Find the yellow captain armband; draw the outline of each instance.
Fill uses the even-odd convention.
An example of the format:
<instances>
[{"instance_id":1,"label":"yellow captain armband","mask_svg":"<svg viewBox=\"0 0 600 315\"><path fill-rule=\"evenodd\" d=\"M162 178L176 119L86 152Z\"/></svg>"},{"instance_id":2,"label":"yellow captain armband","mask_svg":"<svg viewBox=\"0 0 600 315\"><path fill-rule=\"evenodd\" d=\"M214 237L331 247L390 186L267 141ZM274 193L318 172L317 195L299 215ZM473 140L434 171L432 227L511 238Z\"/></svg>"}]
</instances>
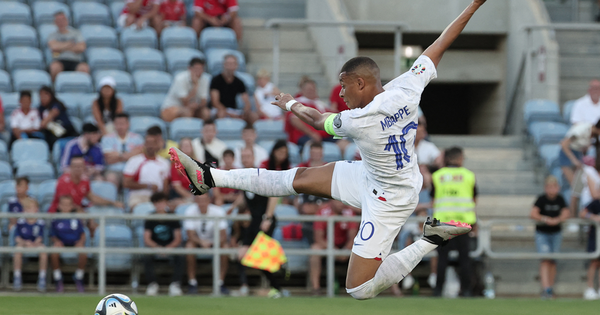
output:
<instances>
[{"instance_id":1,"label":"yellow captain armband","mask_svg":"<svg viewBox=\"0 0 600 315\"><path fill-rule=\"evenodd\" d=\"M334 129L334 125L339 128L341 125L341 119L340 114L333 114L328 116L324 124L324 130L335 138L342 138L336 134Z\"/></svg>"}]
</instances>

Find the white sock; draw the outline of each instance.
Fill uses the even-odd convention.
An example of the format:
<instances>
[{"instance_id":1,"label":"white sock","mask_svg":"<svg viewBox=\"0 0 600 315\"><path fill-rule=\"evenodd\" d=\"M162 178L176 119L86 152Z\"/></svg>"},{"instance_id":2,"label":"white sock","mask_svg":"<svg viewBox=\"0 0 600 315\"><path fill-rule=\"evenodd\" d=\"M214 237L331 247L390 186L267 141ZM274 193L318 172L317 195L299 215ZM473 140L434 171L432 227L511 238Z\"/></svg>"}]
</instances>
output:
<instances>
[{"instance_id":1,"label":"white sock","mask_svg":"<svg viewBox=\"0 0 600 315\"><path fill-rule=\"evenodd\" d=\"M38 276L39 278L44 279L46 276L46 270L40 270Z\"/></svg>"},{"instance_id":2,"label":"white sock","mask_svg":"<svg viewBox=\"0 0 600 315\"><path fill-rule=\"evenodd\" d=\"M84 270L80 269L76 269L75 274L75 278L78 280L82 280L84 276Z\"/></svg>"},{"instance_id":3,"label":"white sock","mask_svg":"<svg viewBox=\"0 0 600 315\"><path fill-rule=\"evenodd\" d=\"M14 270L13 275L14 273L14 277L21 277L21 270Z\"/></svg>"},{"instance_id":4,"label":"white sock","mask_svg":"<svg viewBox=\"0 0 600 315\"><path fill-rule=\"evenodd\" d=\"M189 285L193 286L197 286L197 284L198 284L196 279L190 279L188 282Z\"/></svg>"},{"instance_id":5,"label":"white sock","mask_svg":"<svg viewBox=\"0 0 600 315\"><path fill-rule=\"evenodd\" d=\"M53 271L53 277L55 281L63 280L62 279L62 274L60 269L57 269Z\"/></svg>"},{"instance_id":6,"label":"white sock","mask_svg":"<svg viewBox=\"0 0 600 315\"><path fill-rule=\"evenodd\" d=\"M282 171L272 171L264 169L257 169L242 169L226 171L215 169L210 170L216 186L241 190L249 191L262 196L271 197L279 197L293 195L298 195L293 186L293 181L298 168Z\"/></svg>"}]
</instances>

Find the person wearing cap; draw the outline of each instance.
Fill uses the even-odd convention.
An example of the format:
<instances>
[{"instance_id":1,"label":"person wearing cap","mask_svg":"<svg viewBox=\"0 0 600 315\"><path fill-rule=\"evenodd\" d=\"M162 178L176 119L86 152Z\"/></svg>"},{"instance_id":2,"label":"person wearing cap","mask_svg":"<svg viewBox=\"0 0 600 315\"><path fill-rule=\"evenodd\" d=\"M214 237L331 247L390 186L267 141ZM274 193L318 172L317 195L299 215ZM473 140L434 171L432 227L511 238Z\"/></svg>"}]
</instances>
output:
<instances>
[{"instance_id":1,"label":"person wearing cap","mask_svg":"<svg viewBox=\"0 0 600 315\"><path fill-rule=\"evenodd\" d=\"M117 114L123 112L123 104L121 100L116 97L116 80L112 77L108 76L101 79L98 85L99 95L97 99L92 102L92 113L96 122L96 123L103 136L114 131L114 126L113 122Z\"/></svg>"},{"instance_id":2,"label":"person wearing cap","mask_svg":"<svg viewBox=\"0 0 600 315\"><path fill-rule=\"evenodd\" d=\"M62 172L68 172L71 159L74 156L81 156L84 158L87 170L86 173L91 179L100 177L105 166L105 162L101 148L99 145L101 134L98 127L90 123L83 124L83 133L78 137L69 141L65 146L61 159L60 168Z\"/></svg>"},{"instance_id":3,"label":"person wearing cap","mask_svg":"<svg viewBox=\"0 0 600 315\"><path fill-rule=\"evenodd\" d=\"M207 101L209 94L209 88L211 80L211 76L204 72L205 64L205 60L196 57L191 59L189 64L188 71L184 71L176 75L161 108L161 118L168 122L180 117L195 117L205 119L210 119L210 112L207 107Z\"/></svg>"}]
</instances>

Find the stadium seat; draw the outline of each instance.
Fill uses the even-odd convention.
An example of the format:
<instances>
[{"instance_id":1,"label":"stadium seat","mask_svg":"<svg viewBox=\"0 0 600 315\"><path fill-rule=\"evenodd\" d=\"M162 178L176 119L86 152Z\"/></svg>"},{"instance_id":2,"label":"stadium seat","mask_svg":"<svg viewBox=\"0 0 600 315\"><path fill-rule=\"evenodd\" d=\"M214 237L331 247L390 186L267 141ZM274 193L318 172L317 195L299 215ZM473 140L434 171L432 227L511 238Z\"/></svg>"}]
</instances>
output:
<instances>
[{"instance_id":1,"label":"stadium seat","mask_svg":"<svg viewBox=\"0 0 600 315\"><path fill-rule=\"evenodd\" d=\"M246 87L247 92L250 96L254 95L254 91L256 86L254 77L250 74L249 73L236 71L235 76L239 78L244 84ZM251 100L254 100L253 99L251 96Z\"/></svg>"},{"instance_id":2,"label":"stadium seat","mask_svg":"<svg viewBox=\"0 0 600 315\"><path fill-rule=\"evenodd\" d=\"M3 49L13 46L21 46L38 47L38 42L36 30L32 27L28 25L20 24L3 24L0 28L0 35Z\"/></svg>"},{"instance_id":3,"label":"stadium seat","mask_svg":"<svg viewBox=\"0 0 600 315\"><path fill-rule=\"evenodd\" d=\"M291 142L288 142L287 147L288 145L288 152L290 160L290 161L294 166L299 164L300 162L301 164L301 157L299 151L299 149L297 145Z\"/></svg>"},{"instance_id":4,"label":"stadium seat","mask_svg":"<svg viewBox=\"0 0 600 315\"><path fill-rule=\"evenodd\" d=\"M125 224L111 224L106 226L105 231L105 243L107 247L133 247L133 239L131 231ZM110 271L130 271L132 264L132 254L106 254L106 268ZM94 246L98 246L100 242L99 238L101 233L97 230L94 234Z\"/></svg>"},{"instance_id":5,"label":"stadium seat","mask_svg":"<svg viewBox=\"0 0 600 315\"><path fill-rule=\"evenodd\" d=\"M38 191L36 197L40 205L44 204L51 203L54 197L55 191L56 193L56 188L57 180L53 179L49 180L47 180L40 183Z\"/></svg>"},{"instance_id":6,"label":"stadium seat","mask_svg":"<svg viewBox=\"0 0 600 315\"><path fill-rule=\"evenodd\" d=\"M275 143L275 140L261 140L256 143L268 152L270 152L272 149Z\"/></svg>"},{"instance_id":7,"label":"stadium seat","mask_svg":"<svg viewBox=\"0 0 600 315\"><path fill-rule=\"evenodd\" d=\"M139 30L132 28L127 28L123 30L120 36L120 41L121 49L125 50L125 49L133 47L138 47L157 48L157 35L155 30L151 27L147 27Z\"/></svg>"},{"instance_id":8,"label":"stadium seat","mask_svg":"<svg viewBox=\"0 0 600 315\"><path fill-rule=\"evenodd\" d=\"M62 156L66 143L73 139L72 137L67 137L69 138L61 138L54 142L52 150L52 162L58 169L60 165L60 160Z\"/></svg>"},{"instance_id":9,"label":"stadium seat","mask_svg":"<svg viewBox=\"0 0 600 315\"><path fill-rule=\"evenodd\" d=\"M187 70L190 62L192 58L197 57L205 60L204 54L198 50L189 48L169 48L164 51L166 59L168 71L173 75L176 75L178 72Z\"/></svg>"},{"instance_id":10,"label":"stadium seat","mask_svg":"<svg viewBox=\"0 0 600 315\"><path fill-rule=\"evenodd\" d=\"M12 92L12 87L10 75L5 71L4 70L0 70L0 92L9 93L7 92Z\"/></svg>"},{"instance_id":11,"label":"stadium seat","mask_svg":"<svg viewBox=\"0 0 600 315\"><path fill-rule=\"evenodd\" d=\"M284 126L284 122L281 120L259 120L254 123L254 127L257 135L257 139L261 141L264 140L278 140L281 136L281 135L285 133Z\"/></svg>"},{"instance_id":12,"label":"stadium seat","mask_svg":"<svg viewBox=\"0 0 600 315\"><path fill-rule=\"evenodd\" d=\"M41 70L45 68L45 64L44 59L42 53L39 49L31 47L10 47L5 50L7 69L9 71L20 69L37 69Z\"/></svg>"},{"instance_id":13,"label":"stadium seat","mask_svg":"<svg viewBox=\"0 0 600 315\"><path fill-rule=\"evenodd\" d=\"M14 166L16 167L18 163L30 161L39 161L41 162L48 161L49 150L48 145L44 140L36 139L17 139L13 144L11 152L11 160Z\"/></svg>"},{"instance_id":14,"label":"stadium seat","mask_svg":"<svg viewBox=\"0 0 600 315\"><path fill-rule=\"evenodd\" d=\"M102 214L107 215L124 214L124 210L118 208L107 206L92 206L88 208L87 207L87 212L91 214ZM125 224L126 220L123 218L107 218L106 221L107 224Z\"/></svg>"},{"instance_id":15,"label":"stadium seat","mask_svg":"<svg viewBox=\"0 0 600 315\"><path fill-rule=\"evenodd\" d=\"M80 118L74 116L70 116L69 118L76 132L81 133L82 131L83 122L82 121Z\"/></svg>"},{"instance_id":16,"label":"stadium seat","mask_svg":"<svg viewBox=\"0 0 600 315\"><path fill-rule=\"evenodd\" d=\"M228 148L233 150L244 147L245 143L243 140L239 139L235 139L231 140L224 140L223 141L227 147Z\"/></svg>"},{"instance_id":17,"label":"stadium seat","mask_svg":"<svg viewBox=\"0 0 600 315\"><path fill-rule=\"evenodd\" d=\"M159 106L156 97L150 94L133 94L121 97L124 105L124 111L132 116L150 116L159 117Z\"/></svg>"},{"instance_id":18,"label":"stadium seat","mask_svg":"<svg viewBox=\"0 0 600 315\"><path fill-rule=\"evenodd\" d=\"M33 18L36 26L40 26L46 24L54 24L54 14L58 12L63 12L67 17L70 21L70 11L69 7L65 4L61 2L51 1L37 1L32 5L33 13Z\"/></svg>"},{"instance_id":19,"label":"stadium seat","mask_svg":"<svg viewBox=\"0 0 600 315\"><path fill-rule=\"evenodd\" d=\"M125 59L122 52L114 48L103 47L103 48L98 47L94 48L90 48L86 50L86 54L88 63L93 73L94 72L100 70L125 70Z\"/></svg>"},{"instance_id":20,"label":"stadium seat","mask_svg":"<svg viewBox=\"0 0 600 315\"><path fill-rule=\"evenodd\" d=\"M37 29L39 36L39 48L43 51L47 50L47 46L48 38L51 34L57 31L57 29L56 25L52 24L45 24L38 26ZM45 60L48 62L49 64L49 60Z\"/></svg>"},{"instance_id":21,"label":"stadium seat","mask_svg":"<svg viewBox=\"0 0 600 315\"><path fill-rule=\"evenodd\" d=\"M94 91L91 77L89 74L82 72L68 71L70 72L65 71L58 74L55 80L55 88L56 92L67 93L65 92L77 93L75 92L84 93L90 93Z\"/></svg>"},{"instance_id":22,"label":"stadium seat","mask_svg":"<svg viewBox=\"0 0 600 315\"><path fill-rule=\"evenodd\" d=\"M130 120L130 130L141 135L145 135L148 128L155 126L159 126L163 132L163 136L168 136L167 123L161 119L156 117L147 116L145 117L132 117Z\"/></svg>"},{"instance_id":23,"label":"stadium seat","mask_svg":"<svg viewBox=\"0 0 600 315\"><path fill-rule=\"evenodd\" d=\"M91 191L96 195L108 200L115 201L117 200L117 188L112 183L103 181L92 181L91 184Z\"/></svg>"},{"instance_id":24,"label":"stadium seat","mask_svg":"<svg viewBox=\"0 0 600 315\"><path fill-rule=\"evenodd\" d=\"M357 147L355 143L350 143L345 149L343 159L346 160L350 161L355 160L355 158Z\"/></svg>"},{"instance_id":25,"label":"stadium seat","mask_svg":"<svg viewBox=\"0 0 600 315\"><path fill-rule=\"evenodd\" d=\"M136 91L139 93L167 93L171 85L172 77L171 75L165 72L159 71L147 70L142 71L137 71L133 73L133 77L136 85Z\"/></svg>"},{"instance_id":26,"label":"stadium seat","mask_svg":"<svg viewBox=\"0 0 600 315\"><path fill-rule=\"evenodd\" d=\"M557 104L551 101L547 100L538 99L536 100L530 100L525 103L524 112L524 117L525 121L528 125L534 122L539 121L547 121L562 122L563 118L561 117L559 108Z\"/></svg>"},{"instance_id":27,"label":"stadium seat","mask_svg":"<svg viewBox=\"0 0 600 315\"><path fill-rule=\"evenodd\" d=\"M79 117L83 120L85 121L89 116L92 116L92 103L98 98L98 94L96 93L89 93L85 94L80 94L79 99Z\"/></svg>"},{"instance_id":28,"label":"stadium seat","mask_svg":"<svg viewBox=\"0 0 600 315\"><path fill-rule=\"evenodd\" d=\"M569 126L570 124L570 120L572 111L574 106L576 102L576 100L571 100L564 103L562 111L564 120Z\"/></svg>"},{"instance_id":29,"label":"stadium seat","mask_svg":"<svg viewBox=\"0 0 600 315\"><path fill-rule=\"evenodd\" d=\"M2 1L0 4L0 24L24 24L31 25L31 11L29 6L23 3L15 1Z\"/></svg>"},{"instance_id":30,"label":"stadium seat","mask_svg":"<svg viewBox=\"0 0 600 315\"><path fill-rule=\"evenodd\" d=\"M4 141L0 139L0 161L9 161L9 156L8 152L7 145Z\"/></svg>"},{"instance_id":31,"label":"stadium seat","mask_svg":"<svg viewBox=\"0 0 600 315\"><path fill-rule=\"evenodd\" d=\"M154 205L150 202L144 202L146 203L141 203L136 205L132 210L132 214L134 217L137 216L142 216L152 214L155 210L155 209ZM131 220L131 225L133 229L138 229L136 228L142 227L143 229L144 221L144 220L139 219L137 220Z\"/></svg>"},{"instance_id":32,"label":"stadium seat","mask_svg":"<svg viewBox=\"0 0 600 315\"><path fill-rule=\"evenodd\" d=\"M15 70L13 73L13 86L15 91L29 90L35 92L37 92L41 86L52 86L50 76L47 71L31 69L27 69L25 70ZM38 104L34 102L33 104Z\"/></svg>"},{"instance_id":33,"label":"stadium seat","mask_svg":"<svg viewBox=\"0 0 600 315\"><path fill-rule=\"evenodd\" d=\"M127 60L127 67L129 72L132 72L140 70L150 70L165 71L165 62L163 54L158 50L150 48L142 47L136 47L134 48L129 48L125 51L125 55Z\"/></svg>"},{"instance_id":34,"label":"stadium seat","mask_svg":"<svg viewBox=\"0 0 600 315\"><path fill-rule=\"evenodd\" d=\"M30 181L34 183L38 183L55 178L55 174L53 166L50 163L40 159L40 160L19 161L17 165L17 169L16 176L18 177L27 176Z\"/></svg>"},{"instance_id":35,"label":"stadium seat","mask_svg":"<svg viewBox=\"0 0 600 315\"><path fill-rule=\"evenodd\" d=\"M71 7L73 11L73 22L76 27L79 27L85 24L105 25L109 26L112 25L112 22L108 7L102 3L83 1L75 1Z\"/></svg>"},{"instance_id":36,"label":"stadium seat","mask_svg":"<svg viewBox=\"0 0 600 315\"><path fill-rule=\"evenodd\" d=\"M203 125L203 120L198 118L191 118L181 117L183 118L178 118L172 121L170 125L170 130L169 139L179 142L181 138L188 137L193 139L201 136L201 132Z\"/></svg>"},{"instance_id":37,"label":"stadium seat","mask_svg":"<svg viewBox=\"0 0 600 315\"><path fill-rule=\"evenodd\" d=\"M12 169L11 165L7 162L3 161L0 161L0 181L10 180L13 178L12 173Z\"/></svg>"},{"instance_id":38,"label":"stadium seat","mask_svg":"<svg viewBox=\"0 0 600 315\"><path fill-rule=\"evenodd\" d=\"M239 66L238 67L238 71L242 72L246 72L246 66L245 59L244 55L240 52L236 50L226 49L211 49L205 52L207 60L207 72L214 76L219 74L222 70L223 62L225 55L235 55L237 58Z\"/></svg>"},{"instance_id":39,"label":"stadium seat","mask_svg":"<svg viewBox=\"0 0 600 315\"><path fill-rule=\"evenodd\" d=\"M195 49L197 46L197 39L195 31L189 27L171 26L164 29L161 33L161 37L160 41L162 50L174 47L180 47L191 48Z\"/></svg>"},{"instance_id":40,"label":"stadium seat","mask_svg":"<svg viewBox=\"0 0 600 315\"><path fill-rule=\"evenodd\" d=\"M4 56L4 54L1 50L0 52L0 69L5 69Z\"/></svg>"},{"instance_id":41,"label":"stadium seat","mask_svg":"<svg viewBox=\"0 0 600 315\"><path fill-rule=\"evenodd\" d=\"M4 181L0 181L0 204L4 204L8 202L8 199L12 197L16 194L16 190L15 181L13 180L8 180Z\"/></svg>"},{"instance_id":42,"label":"stadium seat","mask_svg":"<svg viewBox=\"0 0 600 315\"><path fill-rule=\"evenodd\" d=\"M568 128L565 124L561 123L551 122L535 122L531 124L530 129L529 129L534 141L535 145L539 147L544 144L556 144L560 142L565 136L568 130Z\"/></svg>"},{"instance_id":43,"label":"stadium seat","mask_svg":"<svg viewBox=\"0 0 600 315\"><path fill-rule=\"evenodd\" d=\"M81 33L85 40L87 48L96 47L103 47L118 48L118 39L116 31L111 27L104 25L82 25L79 29Z\"/></svg>"},{"instance_id":44,"label":"stadium seat","mask_svg":"<svg viewBox=\"0 0 600 315\"><path fill-rule=\"evenodd\" d=\"M202 30L200 37L199 47L202 51L206 51L210 49L219 48L238 50L238 44L235 33L231 28L223 27L207 27Z\"/></svg>"},{"instance_id":45,"label":"stadium seat","mask_svg":"<svg viewBox=\"0 0 600 315\"><path fill-rule=\"evenodd\" d=\"M215 122L218 138L222 140L233 140L240 139L242 130L246 124L243 119L227 118L222 118L220 119L216 119Z\"/></svg>"},{"instance_id":46,"label":"stadium seat","mask_svg":"<svg viewBox=\"0 0 600 315\"><path fill-rule=\"evenodd\" d=\"M124 71L118 70L101 70L95 72L94 76L94 80L96 84L96 90L98 91L102 88L98 85L103 78L109 76L115 80L116 84L116 90L119 94L123 93L127 93L127 94L135 92L135 87L133 81L133 79L129 73Z\"/></svg>"},{"instance_id":47,"label":"stadium seat","mask_svg":"<svg viewBox=\"0 0 600 315\"><path fill-rule=\"evenodd\" d=\"M124 6L125 3L120 1L115 1L111 3L110 4L110 9L114 27L117 27L117 22L119 17L123 10Z\"/></svg>"},{"instance_id":48,"label":"stadium seat","mask_svg":"<svg viewBox=\"0 0 600 315\"><path fill-rule=\"evenodd\" d=\"M541 145L539 148L539 152L540 156L544 162L547 169L551 169L554 167L558 166L558 159L560 151L562 150L560 144L544 144L546 145Z\"/></svg>"},{"instance_id":49,"label":"stadium seat","mask_svg":"<svg viewBox=\"0 0 600 315\"><path fill-rule=\"evenodd\" d=\"M4 93L0 94L5 115L5 118L10 118L10 116L12 112L13 111L20 106L19 101L19 95L18 91L13 93ZM11 124L7 124L8 127Z\"/></svg>"}]
</instances>

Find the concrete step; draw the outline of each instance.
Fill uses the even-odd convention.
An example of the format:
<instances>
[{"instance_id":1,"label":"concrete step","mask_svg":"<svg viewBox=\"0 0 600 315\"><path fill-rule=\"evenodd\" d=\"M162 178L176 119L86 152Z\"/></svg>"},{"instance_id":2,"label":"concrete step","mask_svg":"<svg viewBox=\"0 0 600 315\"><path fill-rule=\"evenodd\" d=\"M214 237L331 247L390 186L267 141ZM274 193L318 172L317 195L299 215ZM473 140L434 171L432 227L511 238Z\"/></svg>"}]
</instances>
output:
<instances>
[{"instance_id":1,"label":"concrete step","mask_svg":"<svg viewBox=\"0 0 600 315\"><path fill-rule=\"evenodd\" d=\"M313 51L282 51L280 57L280 61L279 65L280 69L280 73L301 73L306 75L321 74L322 72L322 67L317 53ZM257 65L270 71L272 71L273 58L272 51L268 50L264 51L254 50L250 50L248 54L248 59L252 64Z\"/></svg>"},{"instance_id":2,"label":"concrete step","mask_svg":"<svg viewBox=\"0 0 600 315\"><path fill-rule=\"evenodd\" d=\"M310 39L308 32L304 29L295 30L293 29L282 29L280 32L279 43L281 51L287 51L291 50L298 51L310 51L314 50L314 46ZM247 28L245 26L244 41L245 47L250 50L259 50L261 51L273 49L273 31L270 29L265 29L263 25L259 27Z\"/></svg>"},{"instance_id":3,"label":"concrete step","mask_svg":"<svg viewBox=\"0 0 600 315\"><path fill-rule=\"evenodd\" d=\"M240 7L239 13L242 18L261 18L265 19L274 18L306 18L306 0L237 0Z\"/></svg>"},{"instance_id":4,"label":"concrete step","mask_svg":"<svg viewBox=\"0 0 600 315\"><path fill-rule=\"evenodd\" d=\"M589 77L600 73L600 60L597 56L593 55L583 55L581 56L565 56L560 58L561 77Z\"/></svg>"},{"instance_id":5,"label":"concrete step","mask_svg":"<svg viewBox=\"0 0 600 315\"><path fill-rule=\"evenodd\" d=\"M493 172L476 174L478 190L480 194L495 195L533 195L538 194L541 190L541 184L535 183L534 179L535 175L533 171L528 172L511 173L501 172Z\"/></svg>"},{"instance_id":6,"label":"concrete step","mask_svg":"<svg viewBox=\"0 0 600 315\"><path fill-rule=\"evenodd\" d=\"M600 44L600 33L596 32L580 31L557 31L555 33L556 39L559 45L562 52L563 46L574 45L591 45Z\"/></svg>"},{"instance_id":7,"label":"concrete step","mask_svg":"<svg viewBox=\"0 0 600 315\"><path fill-rule=\"evenodd\" d=\"M429 139L439 147L449 147L453 146L487 148L521 148L523 143L523 136L496 136L474 135L459 136L449 135L431 135Z\"/></svg>"},{"instance_id":8,"label":"concrete step","mask_svg":"<svg viewBox=\"0 0 600 315\"><path fill-rule=\"evenodd\" d=\"M505 218L528 217L531 207L536 199L536 195L488 195L480 194L477 198L477 206L476 208L478 216L482 219Z\"/></svg>"}]
</instances>

